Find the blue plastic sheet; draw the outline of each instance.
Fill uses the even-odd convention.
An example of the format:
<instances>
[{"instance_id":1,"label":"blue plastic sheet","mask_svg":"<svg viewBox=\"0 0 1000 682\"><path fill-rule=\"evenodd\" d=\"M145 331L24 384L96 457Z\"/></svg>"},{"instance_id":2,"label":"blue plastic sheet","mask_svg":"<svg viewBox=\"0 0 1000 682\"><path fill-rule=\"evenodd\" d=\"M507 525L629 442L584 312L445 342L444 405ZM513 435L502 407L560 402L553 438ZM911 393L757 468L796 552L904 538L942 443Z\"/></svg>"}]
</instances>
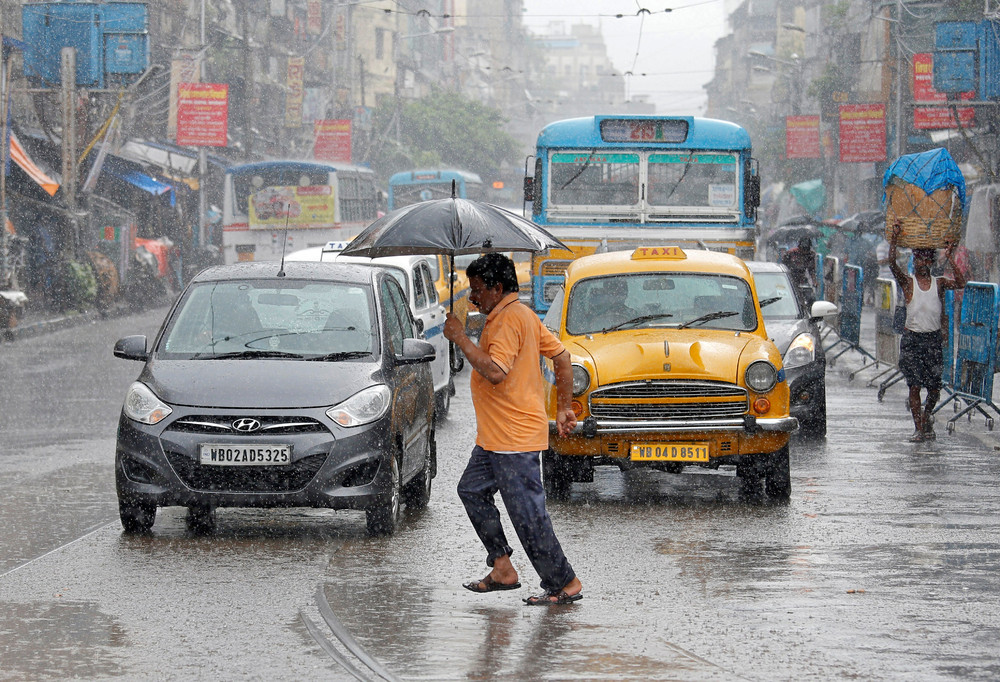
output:
<instances>
[{"instance_id":1,"label":"blue plastic sheet","mask_svg":"<svg viewBox=\"0 0 1000 682\"><path fill-rule=\"evenodd\" d=\"M923 152L901 156L886 169L883 179L883 189L888 186L894 176L923 189L925 193L929 194L939 189L951 187L955 188L961 201L963 213L967 207L965 181L962 173L948 151L942 147ZM886 200L886 196L884 192L882 202L884 207Z\"/></svg>"}]
</instances>

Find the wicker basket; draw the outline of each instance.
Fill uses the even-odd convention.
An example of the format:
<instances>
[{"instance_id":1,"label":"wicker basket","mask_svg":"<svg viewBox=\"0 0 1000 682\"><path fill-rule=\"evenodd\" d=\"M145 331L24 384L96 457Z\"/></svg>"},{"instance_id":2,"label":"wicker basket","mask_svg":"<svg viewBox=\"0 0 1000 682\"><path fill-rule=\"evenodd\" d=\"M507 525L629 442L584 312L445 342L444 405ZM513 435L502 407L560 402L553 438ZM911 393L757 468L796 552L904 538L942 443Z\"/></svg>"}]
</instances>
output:
<instances>
[{"instance_id":1,"label":"wicker basket","mask_svg":"<svg viewBox=\"0 0 1000 682\"><path fill-rule=\"evenodd\" d=\"M962 214L961 202L956 190L950 187L942 188L928 194L915 185L894 177L886 188L887 195L885 229L886 240L890 240L894 223L898 219L902 228L897 242L898 246L908 248L945 248L948 242L958 242L961 236Z\"/></svg>"}]
</instances>

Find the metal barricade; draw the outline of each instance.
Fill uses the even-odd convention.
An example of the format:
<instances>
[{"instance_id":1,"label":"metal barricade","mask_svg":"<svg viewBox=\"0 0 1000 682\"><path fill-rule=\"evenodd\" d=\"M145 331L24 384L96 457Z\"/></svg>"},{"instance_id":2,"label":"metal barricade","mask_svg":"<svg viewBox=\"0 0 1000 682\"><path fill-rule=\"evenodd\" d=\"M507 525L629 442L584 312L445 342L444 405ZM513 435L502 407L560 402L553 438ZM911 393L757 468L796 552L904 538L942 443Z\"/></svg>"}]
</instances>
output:
<instances>
[{"instance_id":1,"label":"metal barricade","mask_svg":"<svg viewBox=\"0 0 1000 682\"><path fill-rule=\"evenodd\" d=\"M861 318L864 294L863 287L863 272L860 266L846 265L843 268L841 294L838 306L840 310L838 334L838 340L826 349L828 364L834 365L837 358L849 351L853 350L862 355L864 359L875 362L876 358L867 350L860 345ZM837 353L831 356L829 353L839 346L846 346Z\"/></svg>"},{"instance_id":2,"label":"metal barricade","mask_svg":"<svg viewBox=\"0 0 1000 682\"><path fill-rule=\"evenodd\" d=\"M953 433L957 419L967 415L970 422L974 410L985 416L987 429L992 430L994 425L994 417L984 408L989 407L994 413L1000 414L1000 409L992 402L993 384L997 355L997 337L1000 320L1000 298L997 284L972 282L966 284L963 295L957 336L952 353L946 348L944 377L951 379L952 394L934 409L935 414L948 402L954 402L956 413L947 423L947 432ZM953 324L949 318L949 327L953 328ZM966 405L959 409L962 402Z\"/></svg>"},{"instance_id":3,"label":"metal barricade","mask_svg":"<svg viewBox=\"0 0 1000 682\"><path fill-rule=\"evenodd\" d=\"M895 316L896 308L900 301L900 293L894 279L878 278L875 285L875 352L876 364L884 364L888 367L869 379L868 386L873 386L878 379L885 377L878 388L878 400L881 402L887 388L900 380L902 376L897 367L899 352L900 330L895 327Z\"/></svg>"}]
</instances>

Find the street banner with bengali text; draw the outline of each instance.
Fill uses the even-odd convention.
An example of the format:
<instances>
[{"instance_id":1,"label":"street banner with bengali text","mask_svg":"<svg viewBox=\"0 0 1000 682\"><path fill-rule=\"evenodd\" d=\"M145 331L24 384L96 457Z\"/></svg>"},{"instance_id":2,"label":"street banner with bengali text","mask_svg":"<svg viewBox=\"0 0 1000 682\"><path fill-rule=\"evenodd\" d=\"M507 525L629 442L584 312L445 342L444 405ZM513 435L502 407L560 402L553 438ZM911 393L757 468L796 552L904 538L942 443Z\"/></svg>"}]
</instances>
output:
<instances>
[{"instance_id":1,"label":"street banner with bengali text","mask_svg":"<svg viewBox=\"0 0 1000 682\"><path fill-rule=\"evenodd\" d=\"M179 83L178 88L177 131L176 144L186 146L214 146L223 147L227 146L228 121L228 83Z\"/></svg>"},{"instance_id":2,"label":"street banner with bengali text","mask_svg":"<svg viewBox=\"0 0 1000 682\"><path fill-rule=\"evenodd\" d=\"M975 111L973 107L947 107L948 99L946 94L937 91L933 86L933 53L918 53L913 55L913 77L912 86L915 105L913 112L913 125L915 129L954 129L958 127L955 118L956 111L962 128L969 128L975 126ZM958 100L972 100L975 96L975 92L959 93ZM946 106L919 106L919 103L928 103L941 104Z\"/></svg>"},{"instance_id":3,"label":"street banner with bengali text","mask_svg":"<svg viewBox=\"0 0 1000 682\"><path fill-rule=\"evenodd\" d=\"M839 127L840 163L860 163L885 161L887 152L886 137L886 114L885 105L881 103L871 104L848 104L839 106Z\"/></svg>"},{"instance_id":4,"label":"street banner with bengali text","mask_svg":"<svg viewBox=\"0 0 1000 682\"><path fill-rule=\"evenodd\" d=\"M304 57L289 57L287 67L286 88L285 127L302 127L304 84L304 67L305 61Z\"/></svg>"},{"instance_id":5,"label":"street banner with bengali text","mask_svg":"<svg viewBox=\"0 0 1000 682\"><path fill-rule=\"evenodd\" d=\"M797 116L786 116L786 159L815 159L821 157L820 146L820 115L799 115Z\"/></svg>"},{"instance_id":6,"label":"street banner with bengali text","mask_svg":"<svg viewBox=\"0 0 1000 682\"><path fill-rule=\"evenodd\" d=\"M350 163L351 159L351 119L336 119L334 120L317 120L314 124L314 159L319 160Z\"/></svg>"}]
</instances>

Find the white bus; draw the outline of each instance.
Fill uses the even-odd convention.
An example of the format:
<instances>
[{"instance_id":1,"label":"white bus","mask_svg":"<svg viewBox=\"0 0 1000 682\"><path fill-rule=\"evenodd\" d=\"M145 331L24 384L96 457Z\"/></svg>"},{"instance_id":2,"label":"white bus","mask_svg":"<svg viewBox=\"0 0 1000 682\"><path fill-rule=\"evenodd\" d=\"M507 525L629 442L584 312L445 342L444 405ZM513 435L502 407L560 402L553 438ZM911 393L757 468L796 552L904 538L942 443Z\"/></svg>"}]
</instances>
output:
<instances>
[{"instance_id":1,"label":"white bus","mask_svg":"<svg viewBox=\"0 0 1000 682\"><path fill-rule=\"evenodd\" d=\"M377 191L374 173L369 168L312 161L267 161L235 166L227 169L224 182L223 211L223 253L225 262L279 260L283 249L287 253L304 248L323 245L331 241L348 241L377 217Z\"/></svg>"}]
</instances>

